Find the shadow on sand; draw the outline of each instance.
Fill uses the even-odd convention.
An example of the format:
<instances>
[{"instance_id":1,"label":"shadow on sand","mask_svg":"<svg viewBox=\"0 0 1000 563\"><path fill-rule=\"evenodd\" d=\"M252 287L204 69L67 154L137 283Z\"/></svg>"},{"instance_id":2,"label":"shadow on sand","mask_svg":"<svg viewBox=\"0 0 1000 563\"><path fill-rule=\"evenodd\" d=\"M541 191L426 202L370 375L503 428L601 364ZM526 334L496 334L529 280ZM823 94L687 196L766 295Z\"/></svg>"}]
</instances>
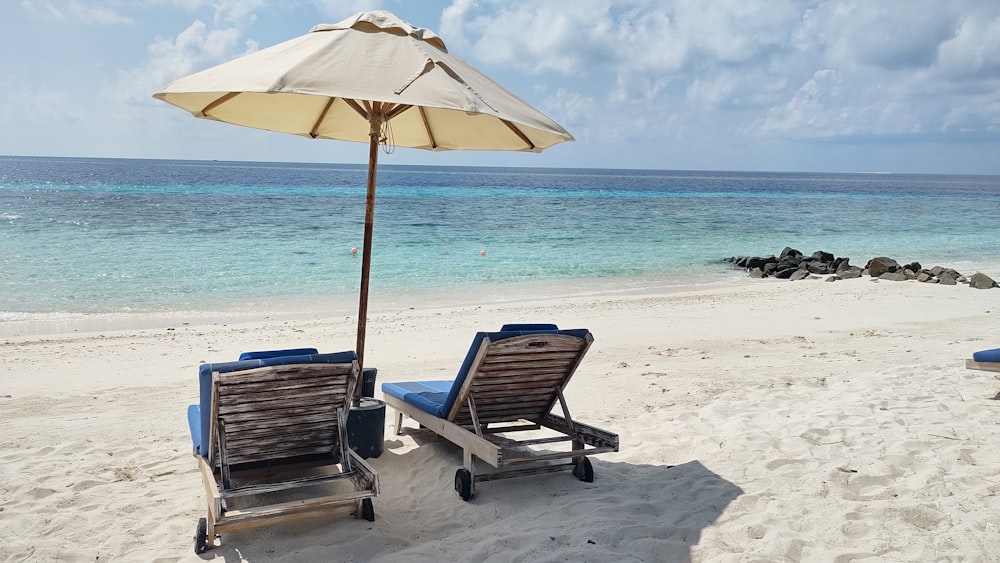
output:
<instances>
[{"instance_id":1,"label":"shadow on sand","mask_svg":"<svg viewBox=\"0 0 1000 563\"><path fill-rule=\"evenodd\" d=\"M380 474L382 493L375 501L376 521L354 520L348 515L317 518L229 534L220 547L209 551L203 558L230 561L438 561L656 561L689 562L704 532L743 491L695 460L673 466L624 463L592 458L596 481L584 484L567 472L480 483L471 502L463 502L453 490L454 470L461 465L461 451L445 442L429 441L416 448L396 454L403 442L390 439L381 458L368 460Z\"/></svg>"}]
</instances>

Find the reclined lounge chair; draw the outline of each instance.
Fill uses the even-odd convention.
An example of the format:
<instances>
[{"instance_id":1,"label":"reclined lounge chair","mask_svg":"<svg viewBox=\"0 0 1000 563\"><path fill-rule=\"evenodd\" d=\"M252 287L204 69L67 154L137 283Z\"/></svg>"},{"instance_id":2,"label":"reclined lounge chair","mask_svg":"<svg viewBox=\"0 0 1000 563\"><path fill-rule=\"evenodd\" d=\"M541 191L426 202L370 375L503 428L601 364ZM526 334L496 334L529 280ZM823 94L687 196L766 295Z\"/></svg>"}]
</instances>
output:
<instances>
[{"instance_id":1,"label":"reclined lounge chair","mask_svg":"<svg viewBox=\"0 0 1000 563\"><path fill-rule=\"evenodd\" d=\"M195 538L196 554L215 546L216 534L353 507L356 518L374 519L372 500L379 492L378 476L348 445L346 422L360 371L354 351L319 355L313 348L281 351L242 354L241 361L200 365L200 403L188 408L188 419L196 457L204 483L208 505L207 517L199 520Z\"/></svg>"},{"instance_id":2,"label":"reclined lounge chair","mask_svg":"<svg viewBox=\"0 0 1000 563\"><path fill-rule=\"evenodd\" d=\"M992 349L975 352L972 359L966 359L966 368L973 369L1000 372L1000 348Z\"/></svg>"},{"instance_id":3,"label":"reclined lounge chair","mask_svg":"<svg viewBox=\"0 0 1000 563\"><path fill-rule=\"evenodd\" d=\"M618 435L572 420L563 392L594 339L586 329L560 330L554 325L506 325L498 332L478 332L454 381L435 381L388 383L382 385L385 402L396 411L396 433L401 434L404 415L463 449L463 467L456 471L455 488L464 501L473 498L476 482L568 469L582 481L593 482L593 467L586 455L618 451ZM562 452L533 452L528 446L556 444L563 443ZM476 474L474 466L475 458L484 461L494 468L492 473ZM542 428L549 429L522 440L512 439L517 433L537 431ZM558 400L562 416L550 412Z\"/></svg>"}]
</instances>

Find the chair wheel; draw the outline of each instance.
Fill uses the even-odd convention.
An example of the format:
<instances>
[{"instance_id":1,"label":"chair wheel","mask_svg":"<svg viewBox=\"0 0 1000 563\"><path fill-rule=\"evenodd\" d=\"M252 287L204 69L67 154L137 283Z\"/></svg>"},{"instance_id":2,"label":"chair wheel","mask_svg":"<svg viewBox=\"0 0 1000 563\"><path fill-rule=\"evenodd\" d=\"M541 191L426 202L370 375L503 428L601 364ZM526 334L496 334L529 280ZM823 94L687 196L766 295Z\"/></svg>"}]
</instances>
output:
<instances>
[{"instance_id":1,"label":"chair wheel","mask_svg":"<svg viewBox=\"0 0 1000 563\"><path fill-rule=\"evenodd\" d=\"M577 477L580 481L591 483L594 479L594 473L591 461L586 457L582 457L581 461L577 462L573 470L573 475Z\"/></svg>"},{"instance_id":2,"label":"chair wheel","mask_svg":"<svg viewBox=\"0 0 1000 563\"><path fill-rule=\"evenodd\" d=\"M457 470L455 477L455 489L463 500L467 501L471 499L473 495L472 490L472 477L471 472L464 468L462 468Z\"/></svg>"},{"instance_id":3,"label":"chair wheel","mask_svg":"<svg viewBox=\"0 0 1000 563\"><path fill-rule=\"evenodd\" d=\"M362 500L362 514L365 520L372 522L375 520L375 515L372 500L367 498Z\"/></svg>"},{"instance_id":4,"label":"chair wheel","mask_svg":"<svg viewBox=\"0 0 1000 563\"><path fill-rule=\"evenodd\" d=\"M194 550L196 554L203 554L207 549L207 518L199 518L196 528L196 533L194 539Z\"/></svg>"}]
</instances>

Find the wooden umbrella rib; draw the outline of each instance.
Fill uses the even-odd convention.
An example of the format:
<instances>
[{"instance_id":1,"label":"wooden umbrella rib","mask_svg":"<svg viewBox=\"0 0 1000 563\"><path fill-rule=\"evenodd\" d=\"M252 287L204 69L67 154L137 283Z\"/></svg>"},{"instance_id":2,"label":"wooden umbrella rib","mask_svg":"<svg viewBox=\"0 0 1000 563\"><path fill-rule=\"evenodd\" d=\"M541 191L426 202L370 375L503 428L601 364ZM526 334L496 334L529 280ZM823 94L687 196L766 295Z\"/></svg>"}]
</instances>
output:
<instances>
[{"instance_id":1,"label":"wooden umbrella rib","mask_svg":"<svg viewBox=\"0 0 1000 563\"><path fill-rule=\"evenodd\" d=\"M309 134L310 138L315 139L318 137L317 131L321 125L325 120L326 116L336 99L333 97L329 97L318 118L312 127Z\"/></svg>"},{"instance_id":2,"label":"wooden umbrella rib","mask_svg":"<svg viewBox=\"0 0 1000 563\"><path fill-rule=\"evenodd\" d=\"M412 107L411 105L405 104L398 104L394 106L387 112L386 117L386 121L393 119Z\"/></svg>"},{"instance_id":3,"label":"wooden umbrella rib","mask_svg":"<svg viewBox=\"0 0 1000 563\"><path fill-rule=\"evenodd\" d=\"M209 112L232 99L240 94L240 92L228 92L228 93L214 100L203 108L199 113L198 116L205 117L210 117Z\"/></svg>"},{"instance_id":4,"label":"wooden umbrella rib","mask_svg":"<svg viewBox=\"0 0 1000 563\"><path fill-rule=\"evenodd\" d=\"M361 106L356 100L347 98L341 98L344 102L348 104L352 109L362 117L369 121L370 118L370 108L367 109Z\"/></svg>"},{"instance_id":5,"label":"wooden umbrella rib","mask_svg":"<svg viewBox=\"0 0 1000 563\"><path fill-rule=\"evenodd\" d=\"M429 142L430 147L434 149L438 148L438 145L428 119L425 108L421 106L419 107L419 111Z\"/></svg>"},{"instance_id":6,"label":"wooden umbrella rib","mask_svg":"<svg viewBox=\"0 0 1000 563\"><path fill-rule=\"evenodd\" d=\"M501 120L509 129L523 141L525 142L529 149L529 150L533 150L537 148L531 140L515 125L511 121L505 120Z\"/></svg>"}]
</instances>

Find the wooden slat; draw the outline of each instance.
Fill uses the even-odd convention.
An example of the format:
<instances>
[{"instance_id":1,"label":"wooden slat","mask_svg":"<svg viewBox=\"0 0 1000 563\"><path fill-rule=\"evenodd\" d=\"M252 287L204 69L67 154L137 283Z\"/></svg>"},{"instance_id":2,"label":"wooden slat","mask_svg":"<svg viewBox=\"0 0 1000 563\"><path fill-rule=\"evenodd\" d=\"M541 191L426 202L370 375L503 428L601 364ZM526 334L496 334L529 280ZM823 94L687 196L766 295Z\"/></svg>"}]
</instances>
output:
<instances>
[{"instance_id":1,"label":"wooden slat","mask_svg":"<svg viewBox=\"0 0 1000 563\"><path fill-rule=\"evenodd\" d=\"M235 430L241 438L248 439L279 434L285 435L289 433L301 434L307 432L319 432L336 433L336 422L326 418L327 419L314 422L300 422L296 421L290 424L274 425L268 425L252 424ZM231 425L227 425L227 430L232 431Z\"/></svg>"},{"instance_id":2,"label":"wooden slat","mask_svg":"<svg viewBox=\"0 0 1000 563\"><path fill-rule=\"evenodd\" d=\"M290 397L278 396L272 397L267 400L232 402L228 400L219 405L219 415L224 417L231 414L244 413L258 411L287 410L299 409L299 413L309 411L328 410L335 411L339 408L344 408L346 395L336 395L334 396L322 396L318 398L312 398L308 396L296 396Z\"/></svg>"},{"instance_id":3,"label":"wooden slat","mask_svg":"<svg viewBox=\"0 0 1000 563\"><path fill-rule=\"evenodd\" d=\"M302 456L316 456L334 458L328 444L317 443L312 445L300 444L295 447L277 447L259 448L244 447L237 453L231 454L229 462L232 467L263 462L275 463L285 459Z\"/></svg>"},{"instance_id":4,"label":"wooden slat","mask_svg":"<svg viewBox=\"0 0 1000 563\"><path fill-rule=\"evenodd\" d=\"M484 404L497 401L499 399L515 402L519 400L527 400L529 401L550 399L556 395L555 390L558 383L550 383L543 386L521 385L515 385L508 387L503 387L477 386L473 387L470 394L478 401L482 400Z\"/></svg>"},{"instance_id":5,"label":"wooden slat","mask_svg":"<svg viewBox=\"0 0 1000 563\"><path fill-rule=\"evenodd\" d=\"M515 367L519 366L524 367L531 365L546 366L552 366L556 367L572 363L577 355L576 353L561 352L556 354L542 354L538 353L524 354L494 354L491 349L491 355L481 364L481 368L487 371L498 369L508 365Z\"/></svg>"},{"instance_id":6,"label":"wooden slat","mask_svg":"<svg viewBox=\"0 0 1000 563\"><path fill-rule=\"evenodd\" d=\"M241 435L237 438L231 438L227 444L230 450L239 452L255 450L266 451L270 449L277 451L303 447L325 446L328 450L331 444L335 444L331 432L304 432L295 434L297 439L293 442L289 442L287 434L276 433L268 435L245 436Z\"/></svg>"},{"instance_id":7,"label":"wooden slat","mask_svg":"<svg viewBox=\"0 0 1000 563\"><path fill-rule=\"evenodd\" d=\"M481 387L511 385L515 385L521 388L528 387L552 387L563 382L566 376L565 371L561 372L556 372L549 371L538 373L506 373L497 375L493 374L478 374L473 386Z\"/></svg>"},{"instance_id":8,"label":"wooden slat","mask_svg":"<svg viewBox=\"0 0 1000 563\"><path fill-rule=\"evenodd\" d=\"M220 373L220 381L223 385L261 382L266 380L287 381L317 377L351 376L352 368L350 364L343 364L321 363L319 364L292 364L280 366L270 366L245 370L234 372Z\"/></svg>"},{"instance_id":9,"label":"wooden slat","mask_svg":"<svg viewBox=\"0 0 1000 563\"><path fill-rule=\"evenodd\" d=\"M268 424L270 420L276 422L271 426L278 427L283 426L301 416L315 416L326 415L332 418L336 411L332 409L309 407L301 407L294 409L270 410L240 413L233 413L218 417L222 420L235 424L238 429L243 429L260 424Z\"/></svg>"},{"instance_id":10,"label":"wooden slat","mask_svg":"<svg viewBox=\"0 0 1000 563\"><path fill-rule=\"evenodd\" d=\"M338 382L334 383L323 384L322 379L306 385L286 386L288 387L259 385L252 388L230 385L226 385L220 389L220 394L223 400L236 400L240 397L249 397L275 395L302 396L312 394L328 395L335 394L344 395L347 386Z\"/></svg>"},{"instance_id":11,"label":"wooden slat","mask_svg":"<svg viewBox=\"0 0 1000 563\"><path fill-rule=\"evenodd\" d=\"M264 494L292 490L305 487L311 487L319 485L323 485L344 480L350 480L353 476L349 474L339 473L334 474L329 474L311 475L299 477L276 483L266 483L249 485L235 488L225 492L223 496L226 498L233 498L241 496Z\"/></svg>"}]
</instances>

